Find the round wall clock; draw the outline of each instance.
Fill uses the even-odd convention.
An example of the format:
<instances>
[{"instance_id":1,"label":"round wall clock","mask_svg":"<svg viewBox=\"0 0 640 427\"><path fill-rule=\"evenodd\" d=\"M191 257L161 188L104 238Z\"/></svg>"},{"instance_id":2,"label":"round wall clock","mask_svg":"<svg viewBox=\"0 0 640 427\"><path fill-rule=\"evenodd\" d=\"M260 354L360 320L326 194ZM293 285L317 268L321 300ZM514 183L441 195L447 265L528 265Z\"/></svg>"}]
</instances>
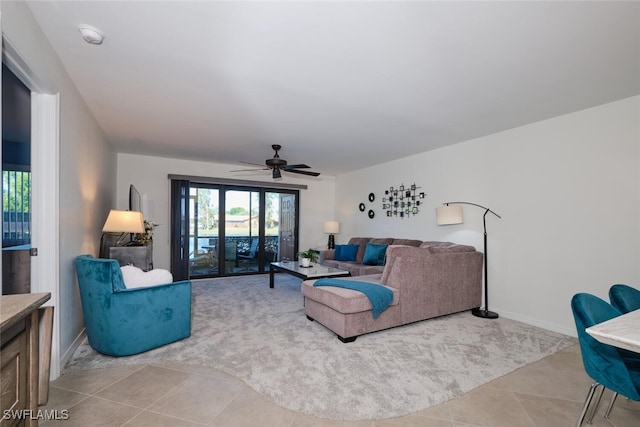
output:
<instances>
[{"instance_id":1,"label":"round wall clock","mask_svg":"<svg viewBox=\"0 0 640 427\"><path fill-rule=\"evenodd\" d=\"M365 210L365 205L364 203L360 203L359 206L359 210L362 212L366 211Z\"/></svg>"},{"instance_id":2,"label":"round wall clock","mask_svg":"<svg viewBox=\"0 0 640 427\"><path fill-rule=\"evenodd\" d=\"M375 214L373 210L369 210L368 213L368 217L372 219L373 217L374 219Z\"/></svg>"}]
</instances>

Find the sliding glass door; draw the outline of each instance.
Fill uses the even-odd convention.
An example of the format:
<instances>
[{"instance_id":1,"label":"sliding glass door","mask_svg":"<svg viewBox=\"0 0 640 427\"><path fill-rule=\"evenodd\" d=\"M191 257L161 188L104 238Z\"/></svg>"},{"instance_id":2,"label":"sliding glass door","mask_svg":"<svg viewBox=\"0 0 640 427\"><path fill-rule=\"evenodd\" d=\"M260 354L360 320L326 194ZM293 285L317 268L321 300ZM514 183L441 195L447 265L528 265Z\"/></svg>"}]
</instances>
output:
<instances>
[{"instance_id":1,"label":"sliding glass door","mask_svg":"<svg viewBox=\"0 0 640 427\"><path fill-rule=\"evenodd\" d=\"M297 199L295 194L285 193L275 193L269 192L267 198L273 207L273 216L278 219L274 222L275 226L271 230L270 234L273 238L277 238L277 243L279 251L279 261L290 261L295 259L295 255L297 251Z\"/></svg>"},{"instance_id":2,"label":"sliding glass door","mask_svg":"<svg viewBox=\"0 0 640 427\"><path fill-rule=\"evenodd\" d=\"M203 188L194 186L189 188L189 214L188 218L189 240L189 274L206 276L219 274L218 249L218 242L219 228L218 224L219 204L219 190L214 188Z\"/></svg>"},{"instance_id":3,"label":"sliding glass door","mask_svg":"<svg viewBox=\"0 0 640 427\"><path fill-rule=\"evenodd\" d=\"M260 265L259 260L264 246L260 244L261 237L260 226L260 219L262 210L260 200L260 189L245 189L235 188L225 190L224 195L225 210L224 215L224 222L221 232L224 236L224 256L225 266L224 270L226 274L254 272L260 271Z\"/></svg>"},{"instance_id":4,"label":"sliding glass door","mask_svg":"<svg viewBox=\"0 0 640 427\"><path fill-rule=\"evenodd\" d=\"M297 247L298 213L298 190L276 190L267 188L187 182L188 191L176 192L178 199L180 194L188 194L188 203L173 202L172 217L175 231L172 235L172 270L181 271L183 278L201 278L234 275L262 273L269 271L270 262L295 259ZM188 206L187 212L182 213L183 221L175 217L179 206ZM181 243L188 248L188 257L178 256Z\"/></svg>"}]
</instances>

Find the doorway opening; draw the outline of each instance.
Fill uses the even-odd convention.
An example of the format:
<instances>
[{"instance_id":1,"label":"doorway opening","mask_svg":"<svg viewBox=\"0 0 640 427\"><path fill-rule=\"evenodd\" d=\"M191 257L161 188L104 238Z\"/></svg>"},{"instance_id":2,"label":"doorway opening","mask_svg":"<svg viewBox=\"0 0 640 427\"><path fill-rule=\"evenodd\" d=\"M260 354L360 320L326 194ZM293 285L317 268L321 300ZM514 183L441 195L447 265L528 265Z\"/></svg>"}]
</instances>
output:
<instances>
[{"instance_id":1,"label":"doorway opening","mask_svg":"<svg viewBox=\"0 0 640 427\"><path fill-rule=\"evenodd\" d=\"M2 67L2 234L2 294L30 293L31 289L31 262L30 255L32 230L31 223L32 188L31 169L31 91L3 62Z\"/></svg>"}]
</instances>

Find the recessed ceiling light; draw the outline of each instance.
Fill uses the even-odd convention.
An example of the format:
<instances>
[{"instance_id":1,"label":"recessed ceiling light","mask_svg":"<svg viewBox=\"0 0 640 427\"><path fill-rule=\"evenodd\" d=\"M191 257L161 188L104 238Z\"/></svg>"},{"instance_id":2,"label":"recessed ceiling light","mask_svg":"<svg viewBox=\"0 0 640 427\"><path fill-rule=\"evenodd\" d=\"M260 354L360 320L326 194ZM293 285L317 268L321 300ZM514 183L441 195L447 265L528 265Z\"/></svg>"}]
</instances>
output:
<instances>
[{"instance_id":1,"label":"recessed ceiling light","mask_svg":"<svg viewBox=\"0 0 640 427\"><path fill-rule=\"evenodd\" d=\"M104 37L99 29L95 27L88 25L80 25L79 30L84 40L88 43L98 45L103 43Z\"/></svg>"}]
</instances>

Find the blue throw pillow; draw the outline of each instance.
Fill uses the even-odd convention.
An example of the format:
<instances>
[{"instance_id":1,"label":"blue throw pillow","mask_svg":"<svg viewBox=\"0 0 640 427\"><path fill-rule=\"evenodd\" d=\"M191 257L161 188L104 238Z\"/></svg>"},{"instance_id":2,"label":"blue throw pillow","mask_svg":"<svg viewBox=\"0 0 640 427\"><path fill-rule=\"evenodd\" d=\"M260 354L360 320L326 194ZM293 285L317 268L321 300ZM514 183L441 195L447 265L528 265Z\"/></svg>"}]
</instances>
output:
<instances>
[{"instance_id":1,"label":"blue throw pillow","mask_svg":"<svg viewBox=\"0 0 640 427\"><path fill-rule=\"evenodd\" d=\"M356 261L357 252L360 245L354 244L356 245L335 245L334 259L338 261Z\"/></svg>"},{"instance_id":2,"label":"blue throw pillow","mask_svg":"<svg viewBox=\"0 0 640 427\"><path fill-rule=\"evenodd\" d=\"M367 243L363 259L363 264L368 265L380 266L384 265L386 250L389 244L379 244Z\"/></svg>"}]
</instances>

